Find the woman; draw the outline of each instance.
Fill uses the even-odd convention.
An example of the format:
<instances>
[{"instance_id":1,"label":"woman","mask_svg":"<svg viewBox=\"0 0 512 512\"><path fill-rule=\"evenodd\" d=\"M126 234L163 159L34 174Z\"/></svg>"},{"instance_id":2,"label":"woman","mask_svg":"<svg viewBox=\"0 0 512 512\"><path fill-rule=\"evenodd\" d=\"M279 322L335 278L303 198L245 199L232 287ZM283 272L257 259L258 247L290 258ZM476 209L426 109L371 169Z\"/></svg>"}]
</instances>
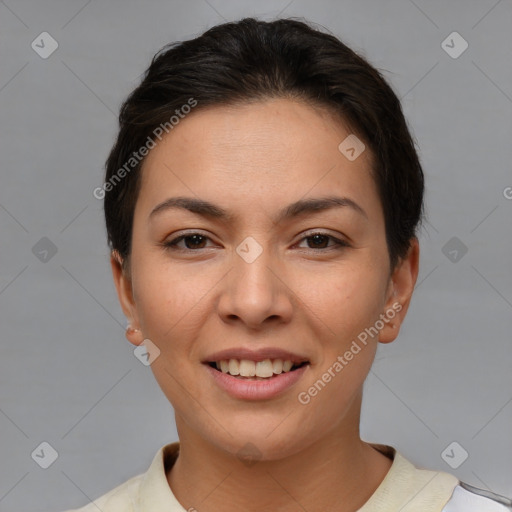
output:
<instances>
[{"instance_id":1,"label":"woman","mask_svg":"<svg viewBox=\"0 0 512 512\"><path fill-rule=\"evenodd\" d=\"M416 468L393 447L363 442L359 434L362 389L379 343L395 340L406 315L418 273L419 248L416 232L423 210L423 172L397 97L376 69L337 39L292 19L269 22L246 19L214 27L198 38L164 48L154 58L144 78L121 107L119 135L107 161L105 184L94 192L104 203L112 269L119 300L130 324L125 335L151 367L160 387L174 408L179 441L160 448L146 474L136 476L80 510L164 512L190 510L202 512L250 510L366 512L381 511L512 511L510 500L468 486L450 474Z\"/></svg>"}]
</instances>

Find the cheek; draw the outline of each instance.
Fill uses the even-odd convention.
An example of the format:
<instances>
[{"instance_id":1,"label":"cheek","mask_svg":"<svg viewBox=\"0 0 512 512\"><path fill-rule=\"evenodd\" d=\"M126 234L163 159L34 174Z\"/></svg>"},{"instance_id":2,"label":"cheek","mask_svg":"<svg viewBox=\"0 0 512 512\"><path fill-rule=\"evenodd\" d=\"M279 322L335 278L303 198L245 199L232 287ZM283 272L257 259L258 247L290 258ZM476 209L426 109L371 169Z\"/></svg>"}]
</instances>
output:
<instances>
[{"instance_id":1,"label":"cheek","mask_svg":"<svg viewBox=\"0 0 512 512\"><path fill-rule=\"evenodd\" d=\"M322 345L322 354L307 384L299 401L315 416L321 417L321 423L333 426L343 419L343 411L349 410L349 404L357 395L369 372L375 356L378 336L369 328L374 325L382 311L386 281L381 268L370 264L348 265L342 271L340 269L323 282L325 290L324 294L314 293L316 303L315 308L323 322L329 328L325 337L320 335L319 340Z\"/></svg>"},{"instance_id":2,"label":"cheek","mask_svg":"<svg viewBox=\"0 0 512 512\"><path fill-rule=\"evenodd\" d=\"M157 382L165 396L177 411L186 411L189 405L191 388L189 380L190 367L189 362L194 360L194 342L202 326L201 315L201 299L205 297L213 285L197 277L200 273L182 272L178 269L147 258L144 264L138 267L137 281L133 283L137 291L137 309L141 326L145 337L150 339L160 349L160 354L151 365L151 369ZM200 389L193 392L195 400L201 401L199 394ZM200 415L201 411L197 410L194 414Z\"/></svg>"},{"instance_id":3,"label":"cheek","mask_svg":"<svg viewBox=\"0 0 512 512\"><path fill-rule=\"evenodd\" d=\"M321 348L318 361L304 385L299 391L302 395L296 397L309 413L303 428L318 428L319 424L333 427L344 419L344 412L350 410L350 404L357 396L371 368L376 353L378 336L371 330L382 311L384 282L380 273L367 268L365 272L357 272L353 269L346 273L338 273L336 279L325 280L325 294L313 293L315 304L311 308L320 319L315 330L317 337L315 341Z\"/></svg>"},{"instance_id":4,"label":"cheek","mask_svg":"<svg viewBox=\"0 0 512 512\"><path fill-rule=\"evenodd\" d=\"M335 428L344 421L347 421L346 414L353 414L357 412L350 405L359 397L364 382L370 369L375 353L376 346L369 345L365 347L349 361L342 363L335 359L316 371L314 377L300 390L297 399L303 411L301 426L305 431L317 431L318 435ZM359 421L355 417L353 421Z\"/></svg>"},{"instance_id":5,"label":"cheek","mask_svg":"<svg viewBox=\"0 0 512 512\"><path fill-rule=\"evenodd\" d=\"M199 272L187 269L184 273L181 269L160 264L152 264L148 257L147 263L140 267L134 286L137 293L137 308L142 329L146 337L152 339L162 351L173 351L180 348L180 340L187 340L187 335L185 331L190 331L200 320L193 321L198 315L201 308L201 303L207 295L212 286L209 279L198 278Z\"/></svg>"},{"instance_id":6,"label":"cheek","mask_svg":"<svg viewBox=\"0 0 512 512\"><path fill-rule=\"evenodd\" d=\"M314 279L302 277L303 283L301 295L304 301L331 332L331 338L334 333L337 340L347 340L375 322L383 308L386 288L386 280L381 268L368 264L355 265L347 263L322 274L318 274Z\"/></svg>"}]
</instances>

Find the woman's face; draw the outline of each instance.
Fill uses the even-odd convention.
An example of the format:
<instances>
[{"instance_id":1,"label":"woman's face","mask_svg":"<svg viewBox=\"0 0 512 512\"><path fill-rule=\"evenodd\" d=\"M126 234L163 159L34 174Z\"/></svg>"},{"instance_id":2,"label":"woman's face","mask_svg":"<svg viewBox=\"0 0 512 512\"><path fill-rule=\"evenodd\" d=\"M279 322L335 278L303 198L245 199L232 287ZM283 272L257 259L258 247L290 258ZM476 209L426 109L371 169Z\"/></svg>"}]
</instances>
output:
<instances>
[{"instance_id":1,"label":"woman's face","mask_svg":"<svg viewBox=\"0 0 512 512\"><path fill-rule=\"evenodd\" d=\"M141 332L127 335L134 345L148 338L160 352L151 366L158 383L173 406L180 434L196 435L219 448L235 453L252 443L262 458L275 459L290 454L344 428L357 429L361 388L374 358L377 342L393 341L405 314L417 272L417 247L414 243L411 255L390 275L383 212L375 184L370 174L370 152L367 148L360 155L341 144L351 132L324 111L293 100L278 99L232 107L215 107L196 112L183 119L147 156L143 168L143 180L134 215L130 277L121 274L119 264L112 258L115 282L125 314ZM165 202L179 197L200 203L192 210ZM281 360L306 365L280 374ZM330 203L307 209L305 201L338 198ZM227 366L234 373L259 373L260 379L225 374ZM218 370L208 363L231 360Z\"/></svg>"}]
</instances>

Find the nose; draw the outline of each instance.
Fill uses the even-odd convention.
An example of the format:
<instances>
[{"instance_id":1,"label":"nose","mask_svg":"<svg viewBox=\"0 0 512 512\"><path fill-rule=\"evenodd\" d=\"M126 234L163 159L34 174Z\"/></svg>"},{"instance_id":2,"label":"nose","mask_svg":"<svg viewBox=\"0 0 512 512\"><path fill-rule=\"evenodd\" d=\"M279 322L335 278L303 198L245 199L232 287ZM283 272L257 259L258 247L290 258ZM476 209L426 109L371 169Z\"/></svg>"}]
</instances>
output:
<instances>
[{"instance_id":1,"label":"nose","mask_svg":"<svg viewBox=\"0 0 512 512\"><path fill-rule=\"evenodd\" d=\"M261 329L271 324L277 325L290 322L293 310L293 293L289 285L285 281L283 269L269 249L264 249L254 261L247 260L237 254L233 256L233 267L222 282L222 290L218 305L218 312L225 323L241 322L248 328L254 330Z\"/></svg>"}]
</instances>

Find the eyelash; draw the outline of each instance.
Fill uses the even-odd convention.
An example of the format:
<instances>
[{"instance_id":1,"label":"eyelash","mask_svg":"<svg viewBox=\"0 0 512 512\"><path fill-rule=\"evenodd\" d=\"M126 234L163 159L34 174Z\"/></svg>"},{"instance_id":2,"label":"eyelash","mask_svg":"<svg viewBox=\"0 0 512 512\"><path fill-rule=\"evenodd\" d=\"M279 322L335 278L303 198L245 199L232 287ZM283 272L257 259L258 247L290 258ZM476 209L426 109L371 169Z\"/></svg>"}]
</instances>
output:
<instances>
[{"instance_id":1,"label":"eyelash","mask_svg":"<svg viewBox=\"0 0 512 512\"><path fill-rule=\"evenodd\" d=\"M165 250L183 252L197 252L202 249L177 248L176 245L183 240L198 235L204 239L211 239L207 236L197 232L192 232L187 234L181 235L167 242L161 244ZM333 240L335 242L333 246L322 248L306 248L307 250L314 251L319 251L340 250L351 246L348 243L333 236L327 233L321 232L314 232L302 238L299 243L315 236L319 236L326 237Z\"/></svg>"}]
</instances>

